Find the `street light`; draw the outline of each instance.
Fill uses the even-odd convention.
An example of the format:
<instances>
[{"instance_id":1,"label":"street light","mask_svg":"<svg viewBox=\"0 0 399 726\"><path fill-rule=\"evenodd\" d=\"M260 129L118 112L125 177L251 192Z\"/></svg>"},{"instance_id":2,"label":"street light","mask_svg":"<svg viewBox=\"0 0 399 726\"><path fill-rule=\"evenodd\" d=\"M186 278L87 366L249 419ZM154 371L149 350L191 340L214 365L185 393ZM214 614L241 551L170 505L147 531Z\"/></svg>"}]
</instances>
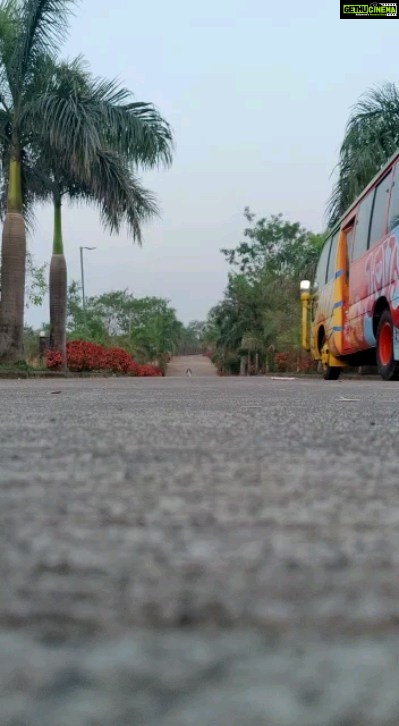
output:
<instances>
[{"instance_id":1,"label":"street light","mask_svg":"<svg viewBox=\"0 0 399 726\"><path fill-rule=\"evenodd\" d=\"M300 284L300 288L302 307L302 346L306 351L310 351L309 338L309 324L310 302L311 296L310 292L311 286L311 282L308 280L301 280Z\"/></svg>"},{"instance_id":2,"label":"street light","mask_svg":"<svg viewBox=\"0 0 399 726\"><path fill-rule=\"evenodd\" d=\"M39 333L39 355L42 360L43 357L45 352L47 340L46 332L42 329Z\"/></svg>"},{"instance_id":3,"label":"street light","mask_svg":"<svg viewBox=\"0 0 399 726\"><path fill-rule=\"evenodd\" d=\"M87 337L87 327L86 306L85 296L84 281L84 275L83 254L83 250L93 250L97 247L80 246L80 257L81 273L82 295L83 306L84 320L84 324L85 334Z\"/></svg>"}]
</instances>

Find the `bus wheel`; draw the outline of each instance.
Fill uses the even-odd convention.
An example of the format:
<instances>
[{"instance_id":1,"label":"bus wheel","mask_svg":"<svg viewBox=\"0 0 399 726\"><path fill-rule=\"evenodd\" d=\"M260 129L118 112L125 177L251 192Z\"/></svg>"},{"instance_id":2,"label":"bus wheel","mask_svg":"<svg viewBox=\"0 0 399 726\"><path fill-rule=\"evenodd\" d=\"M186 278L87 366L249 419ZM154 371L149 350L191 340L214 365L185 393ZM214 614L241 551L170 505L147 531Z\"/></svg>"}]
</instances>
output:
<instances>
[{"instance_id":1,"label":"bus wheel","mask_svg":"<svg viewBox=\"0 0 399 726\"><path fill-rule=\"evenodd\" d=\"M323 367L323 376L324 380L336 380L339 378L341 371L341 367L327 365Z\"/></svg>"},{"instance_id":2,"label":"bus wheel","mask_svg":"<svg viewBox=\"0 0 399 726\"><path fill-rule=\"evenodd\" d=\"M322 362L323 378L325 380L336 380L339 378L341 371L341 367L335 366L331 366L327 363ZM323 354L323 349L325 345L325 340L323 340L321 349ZM326 355L327 359L328 359L328 354Z\"/></svg>"},{"instance_id":3,"label":"bus wheel","mask_svg":"<svg viewBox=\"0 0 399 726\"><path fill-rule=\"evenodd\" d=\"M393 327L391 315L389 310L385 310L381 316L377 332L377 362L379 373L384 380L389 381L399 379L399 363L394 360L393 355Z\"/></svg>"}]
</instances>

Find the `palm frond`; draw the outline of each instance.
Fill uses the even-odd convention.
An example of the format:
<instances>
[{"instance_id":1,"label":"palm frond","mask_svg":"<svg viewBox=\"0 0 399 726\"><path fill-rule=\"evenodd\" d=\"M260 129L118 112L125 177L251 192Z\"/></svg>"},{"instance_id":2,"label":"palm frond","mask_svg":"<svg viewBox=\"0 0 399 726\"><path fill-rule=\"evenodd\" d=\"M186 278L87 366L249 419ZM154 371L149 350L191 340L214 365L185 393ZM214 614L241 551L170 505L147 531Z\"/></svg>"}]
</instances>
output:
<instances>
[{"instance_id":1,"label":"palm frond","mask_svg":"<svg viewBox=\"0 0 399 726\"><path fill-rule=\"evenodd\" d=\"M21 31L19 46L17 50L18 62L18 69L17 80L22 83L31 69L32 64L39 54L45 53L51 55L58 53L60 44L66 37L70 18L77 0L21 0Z\"/></svg>"},{"instance_id":2,"label":"palm frond","mask_svg":"<svg viewBox=\"0 0 399 726\"><path fill-rule=\"evenodd\" d=\"M4 109L9 109L15 99L13 97L17 90L15 87L13 74L16 57L16 51L18 44L21 28L20 17L18 12L19 8L15 0L3 0L0 7L0 99Z\"/></svg>"},{"instance_id":3,"label":"palm frond","mask_svg":"<svg viewBox=\"0 0 399 726\"><path fill-rule=\"evenodd\" d=\"M168 166L172 162L173 136L169 125L151 103L131 102L131 93L116 82L92 78L83 60L79 58L52 68L48 64L46 88L43 88L43 70L39 69L35 83L41 86L41 93L32 94L33 101L25 108L32 129L39 121L45 128L51 145L59 155L67 155L73 160L77 158L79 164L85 163L87 170L96 156L97 149L109 147L124 155L136 166L152 167L161 164Z\"/></svg>"},{"instance_id":4,"label":"palm frond","mask_svg":"<svg viewBox=\"0 0 399 726\"><path fill-rule=\"evenodd\" d=\"M96 79L93 85L93 95L101 110L107 142L138 163L150 167L162 164L169 166L172 161L172 154L174 145L171 127L162 117L157 109L150 103L133 101L131 92L117 84L116 80L106 81Z\"/></svg>"},{"instance_id":5,"label":"palm frond","mask_svg":"<svg viewBox=\"0 0 399 726\"><path fill-rule=\"evenodd\" d=\"M392 155L399 145L399 89L392 83L386 83L381 86L369 89L359 100L353 108L346 129L345 136L340 149L339 162L335 170L337 177L327 207L327 212L329 219L329 226L335 224L345 211Z\"/></svg>"},{"instance_id":6,"label":"palm frond","mask_svg":"<svg viewBox=\"0 0 399 726\"><path fill-rule=\"evenodd\" d=\"M67 193L72 200L79 200L89 203L95 203L100 209L102 224L112 233L120 231L121 226L125 223L134 240L140 245L142 241L141 225L160 213L154 195L142 186L138 180L133 176L125 160L114 151L101 150L91 168L91 173L85 177L84 172L80 176L79 181L73 182L68 186Z\"/></svg>"}]
</instances>

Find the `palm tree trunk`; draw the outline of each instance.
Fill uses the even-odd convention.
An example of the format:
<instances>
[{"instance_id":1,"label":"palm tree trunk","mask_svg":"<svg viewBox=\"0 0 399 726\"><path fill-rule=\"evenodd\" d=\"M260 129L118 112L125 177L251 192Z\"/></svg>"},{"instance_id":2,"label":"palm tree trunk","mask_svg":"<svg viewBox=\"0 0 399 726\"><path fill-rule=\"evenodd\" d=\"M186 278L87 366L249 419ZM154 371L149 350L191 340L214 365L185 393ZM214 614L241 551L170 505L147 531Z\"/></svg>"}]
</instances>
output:
<instances>
[{"instance_id":1,"label":"palm tree trunk","mask_svg":"<svg viewBox=\"0 0 399 726\"><path fill-rule=\"evenodd\" d=\"M245 376L246 374L246 358L245 354L244 356L242 355L240 359L240 376Z\"/></svg>"},{"instance_id":2,"label":"palm tree trunk","mask_svg":"<svg viewBox=\"0 0 399 726\"><path fill-rule=\"evenodd\" d=\"M13 363L23 360L23 340L26 254L26 235L23 214L21 172L21 159L18 145L14 144L11 155L7 207L3 228L1 257L2 261L1 268L0 341L0 361Z\"/></svg>"},{"instance_id":3,"label":"palm tree trunk","mask_svg":"<svg viewBox=\"0 0 399 726\"><path fill-rule=\"evenodd\" d=\"M64 362L62 367L66 368L66 324L67 302L67 270L66 261L63 252L62 225L61 212L61 198L58 196L54 196L54 228L53 247L49 277L50 319L50 348L61 352Z\"/></svg>"}]
</instances>

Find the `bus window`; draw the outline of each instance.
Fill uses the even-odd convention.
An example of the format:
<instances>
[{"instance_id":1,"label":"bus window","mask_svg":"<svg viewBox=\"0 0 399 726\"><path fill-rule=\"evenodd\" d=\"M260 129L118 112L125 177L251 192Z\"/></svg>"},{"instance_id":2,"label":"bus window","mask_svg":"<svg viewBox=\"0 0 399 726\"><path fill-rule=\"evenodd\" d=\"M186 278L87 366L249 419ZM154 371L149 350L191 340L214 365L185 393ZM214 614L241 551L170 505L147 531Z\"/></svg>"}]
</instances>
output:
<instances>
[{"instance_id":1,"label":"bus window","mask_svg":"<svg viewBox=\"0 0 399 726\"><path fill-rule=\"evenodd\" d=\"M369 248L373 246L380 241L382 237L386 234L387 214L387 208L388 196L390 191L392 176L392 171L390 171L388 175L377 185L375 193L370 232Z\"/></svg>"},{"instance_id":2,"label":"bus window","mask_svg":"<svg viewBox=\"0 0 399 726\"><path fill-rule=\"evenodd\" d=\"M338 230L332 239L331 247L331 251L329 259L327 275L327 282L333 279L336 271L336 263L338 243L339 236L340 232Z\"/></svg>"},{"instance_id":3,"label":"bus window","mask_svg":"<svg viewBox=\"0 0 399 726\"><path fill-rule=\"evenodd\" d=\"M352 249L352 260L356 259L365 253L368 247L368 242L371 212L374 193L374 189L371 189L367 195L360 204L357 220L354 243Z\"/></svg>"},{"instance_id":4,"label":"bus window","mask_svg":"<svg viewBox=\"0 0 399 726\"><path fill-rule=\"evenodd\" d=\"M331 237L326 242L321 253L319 261L316 272L315 281L318 285L320 289L322 287L325 285L326 281L327 268L331 243Z\"/></svg>"},{"instance_id":5,"label":"bus window","mask_svg":"<svg viewBox=\"0 0 399 726\"><path fill-rule=\"evenodd\" d=\"M349 285L349 261L354 238L355 222L353 219L350 226L344 230L345 236L345 265L346 281Z\"/></svg>"},{"instance_id":6,"label":"bus window","mask_svg":"<svg viewBox=\"0 0 399 726\"><path fill-rule=\"evenodd\" d=\"M389 211L388 230L389 232L399 225L399 163L397 163L394 174L394 178L392 187L390 203Z\"/></svg>"},{"instance_id":7,"label":"bus window","mask_svg":"<svg viewBox=\"0 0 399 726\"><path fill-rule=\"evenodd\" d=\"M352 221L352 225L346 232L347 253L347 257L349 257L352 248L354 236L354 231L355 227L353 222Z\"/></svg>"}]
</instances>

